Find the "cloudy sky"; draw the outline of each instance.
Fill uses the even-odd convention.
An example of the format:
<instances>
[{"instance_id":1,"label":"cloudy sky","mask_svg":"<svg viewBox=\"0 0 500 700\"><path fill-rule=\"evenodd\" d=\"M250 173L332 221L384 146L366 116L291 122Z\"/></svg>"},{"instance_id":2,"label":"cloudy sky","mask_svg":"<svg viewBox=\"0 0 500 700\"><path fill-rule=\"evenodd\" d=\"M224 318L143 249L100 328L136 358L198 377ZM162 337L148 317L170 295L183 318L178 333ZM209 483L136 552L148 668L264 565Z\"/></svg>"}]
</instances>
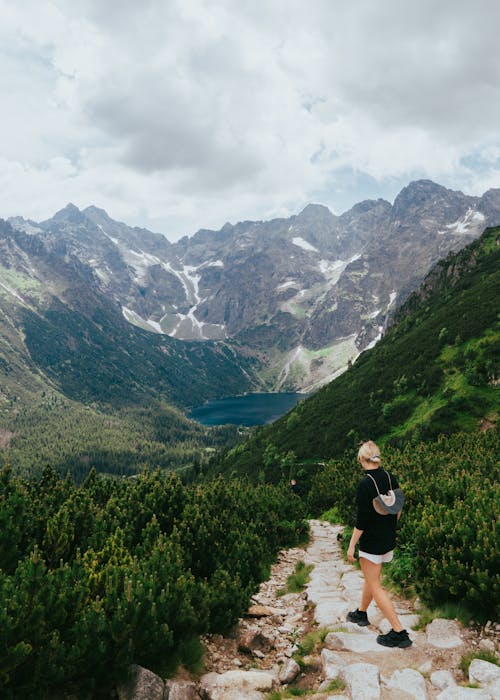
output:
<instances>
[{"instance_id":1,"label":"cloudy sky","mask_svg":"<svg viewBox=\"0 0 500 700\"><path fill-rule=\"evenodd\" d=\"M18 214L37 220L47 218L70 201L82 208L91 204L105 208L113 218L165 233L171 241L202 227L219 228L226 222L297 214L309 201L323 203L339 214L361 199L383 197L391 201L409 181L424 177L474 195L500 185L500 63L497 52L500 2L493 0L297 0L0 0L0 218Z\"/></svg>"}]
</instances>

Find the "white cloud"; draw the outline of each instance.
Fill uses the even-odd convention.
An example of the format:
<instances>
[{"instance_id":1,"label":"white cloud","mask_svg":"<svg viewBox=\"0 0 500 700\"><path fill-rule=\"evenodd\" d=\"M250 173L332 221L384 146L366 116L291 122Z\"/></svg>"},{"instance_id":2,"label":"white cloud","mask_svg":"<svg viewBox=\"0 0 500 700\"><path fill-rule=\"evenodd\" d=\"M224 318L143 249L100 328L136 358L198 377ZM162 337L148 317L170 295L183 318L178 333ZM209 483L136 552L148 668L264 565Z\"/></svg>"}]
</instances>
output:
<instances>
[{"instance_id":1,"label":"white cloud","mask_svg":"<svg viewBox=\"0 0 500 700\"><path fill-rule=\"evenodd\" d=\"M398 189L411 178L424 177L477 194L482 187L500 185L499 140L496 118L500 107L500 65L494 55L500 6L493 0L402 3L395 0L361 0L348 4L339 0L278 0L234 3L228 0L150 0L146 2L83 0L26 1L16 4L0 0L0 85L3 125L0 135L0 216L19 214L44 219L70 200L80 206L93 203L107 209L111 216L165 232L172 239L203 226L220 227L225 221L289 214L321 193L324 203L340 210L368 194L345 186L348 173L373 184L373 198Z\"/></svg>"}]
</instances>

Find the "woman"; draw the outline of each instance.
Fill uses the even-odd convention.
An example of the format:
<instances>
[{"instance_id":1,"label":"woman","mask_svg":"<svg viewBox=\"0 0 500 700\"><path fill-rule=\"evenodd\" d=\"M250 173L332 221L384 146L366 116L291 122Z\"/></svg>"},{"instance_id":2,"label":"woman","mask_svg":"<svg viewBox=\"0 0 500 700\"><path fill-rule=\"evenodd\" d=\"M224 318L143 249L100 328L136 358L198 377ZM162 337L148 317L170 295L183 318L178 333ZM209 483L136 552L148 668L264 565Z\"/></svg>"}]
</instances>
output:
<instances>
[{"instance_id":1,"label":"woman","mask_svg":"<svg viewBox=\"0 0 500 700\"><path fill-rule=\"evenodd\" d=\"M407 632L402 626L389 596L381 584L381 574L382 564L392 560L396 537L397 521L402 513L382 515L375 511L372 500L377 494L377 486L380 493L385 494L390 488L395 489L399 487L397 480L391 473L389 482L388 472L380 468L381 457L377 445L372 441L366 441L359 449L358 458L365 473L364 477L358 485L356 499L357 512L355 525L346 556L350 562L355 562L354 550L359 541L359 559L364 578L364 584L359 608L347 614L347 620L362 626L368 626L367 609L373 599L392 627L389 633L377 636L377 642L383 646L406 648L412 644Z\"/></svg>"}]
</instances>

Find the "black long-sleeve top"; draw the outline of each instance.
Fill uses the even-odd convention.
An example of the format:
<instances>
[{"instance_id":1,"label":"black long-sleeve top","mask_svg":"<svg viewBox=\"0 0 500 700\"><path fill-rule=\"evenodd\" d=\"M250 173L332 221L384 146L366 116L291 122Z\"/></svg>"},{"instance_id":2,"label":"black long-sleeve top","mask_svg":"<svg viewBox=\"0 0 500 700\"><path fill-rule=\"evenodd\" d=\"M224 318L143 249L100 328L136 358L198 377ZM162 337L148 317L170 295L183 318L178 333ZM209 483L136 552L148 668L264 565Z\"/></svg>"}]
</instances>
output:
<instances>
[{"instance_id":1,"label":"black long-sleeve top","mask_svg":"<svg viewBox=\"0 0 500 700\"><path fill-rule=\"evenodd\" d=\"M363 531L359 541L359 550L373 554L384 554L394 549L396 542L397 515L381 515L376 512L371 501L378 493L372 480L367 475L371 475L375 480L381 494L386 494L389 489L389 481L386 471L379 467L371 470L366 470L365 475L358 485L356 496L356 528ZM395 476L390 471L392 490L400 487Z\"/></svg>"}]
</instances>

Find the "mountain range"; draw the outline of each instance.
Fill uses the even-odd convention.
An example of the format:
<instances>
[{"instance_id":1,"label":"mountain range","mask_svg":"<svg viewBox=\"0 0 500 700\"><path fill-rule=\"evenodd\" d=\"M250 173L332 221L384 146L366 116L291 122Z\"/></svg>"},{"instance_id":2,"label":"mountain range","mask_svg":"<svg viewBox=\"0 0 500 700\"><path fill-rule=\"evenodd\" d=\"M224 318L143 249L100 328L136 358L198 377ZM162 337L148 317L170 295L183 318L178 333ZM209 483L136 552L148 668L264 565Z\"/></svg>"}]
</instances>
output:
<instances>
[{"instance_id":1,"label":"mountain range","mask_svg":"<svg viewBox=\"0 0 500 700\"><path fill-rule=\"evenodd\" d=\"M91 205L82 211L70 204L46 221L36 222L15 216L0 227L0 303L3 343L21 355L32 373L30 384L43 376L63 387L66 394L81 400L100 398L102 393L124 398L146 393L151 389L183 407L216 396L258 389L311 391L339 375L364 350L373 346L380 338L395 308L416 288L432 265L451 251L457 251L500 220L500 189L487 191L482 197L468 196L423 179L404 188L392 204L381 199L364 201L338 217L323 205L311 204L296 216L268 221L248 221L223 226L219 231L202 230L173 244L160 234L114 221L106 212Z\"/></svg>"}]
</instances>

